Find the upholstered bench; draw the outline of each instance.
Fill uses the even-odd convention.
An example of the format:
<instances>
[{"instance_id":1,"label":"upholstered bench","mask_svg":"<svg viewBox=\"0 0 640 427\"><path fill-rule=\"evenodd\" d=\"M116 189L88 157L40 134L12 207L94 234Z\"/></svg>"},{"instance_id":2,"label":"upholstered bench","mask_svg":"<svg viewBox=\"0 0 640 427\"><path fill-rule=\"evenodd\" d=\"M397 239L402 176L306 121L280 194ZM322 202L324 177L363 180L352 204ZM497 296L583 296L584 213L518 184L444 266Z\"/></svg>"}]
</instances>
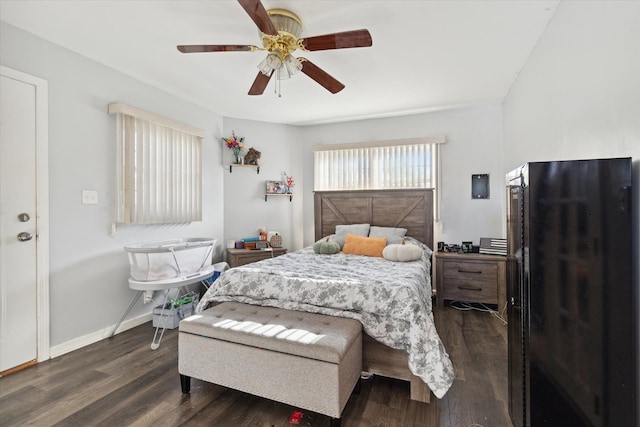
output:
<instances>
[{"instance_id":1,"label":"upholstered bench","mask_svg":"<svg viewBox=\"0 0 640 427\"><path fill-rule=\"evenodd\" d=\"M358 389L362 362L362 327L357 320L289 310L230 302L225 302L182 320L179 325L178 365L183 393L190 393L190 378L196 378L297 407L330 416L332 426L339 426L341 414L354 388Z\"/></svg>"}]
</instances>

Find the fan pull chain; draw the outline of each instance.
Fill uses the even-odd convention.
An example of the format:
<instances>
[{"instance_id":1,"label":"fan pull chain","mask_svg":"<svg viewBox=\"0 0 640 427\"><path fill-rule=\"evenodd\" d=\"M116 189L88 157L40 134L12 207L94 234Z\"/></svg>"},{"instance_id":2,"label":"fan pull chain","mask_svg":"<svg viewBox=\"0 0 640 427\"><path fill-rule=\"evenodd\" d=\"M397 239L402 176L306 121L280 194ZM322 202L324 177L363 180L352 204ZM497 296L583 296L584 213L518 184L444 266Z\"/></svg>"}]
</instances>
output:
<instances>
[{"instance_id":1,"label":"fan pull chain","mask_svg":"<svg viewBox=\"0 0 640 427\"><path fill-rule=\"evenodd\" d=\"M280 68L277 68L276 71L276 77L274 87L274 93L278 95L278 97L281 97L281 89L280 72Z\"/></svg>"}]
</instances>

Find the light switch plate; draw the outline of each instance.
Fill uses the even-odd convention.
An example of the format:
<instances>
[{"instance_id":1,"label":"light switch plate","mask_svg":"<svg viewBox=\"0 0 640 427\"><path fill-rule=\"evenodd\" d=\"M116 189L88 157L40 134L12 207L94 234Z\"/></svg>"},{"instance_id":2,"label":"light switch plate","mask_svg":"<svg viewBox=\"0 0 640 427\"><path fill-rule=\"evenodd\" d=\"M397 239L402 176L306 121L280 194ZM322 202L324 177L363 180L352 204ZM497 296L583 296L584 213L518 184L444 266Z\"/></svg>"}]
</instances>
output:
<instances>
[{"instance_id":1,"label":"light switch plate","mask_svg":"<svg viewBox=\"0 0 640 427\"><path fill-rule=\"evenodd\" d=\"M98 204L98 193L97 191L87 190L83 190L82 193L82 204L87 205L94 205Z\"/></svg>"}]
</instances>

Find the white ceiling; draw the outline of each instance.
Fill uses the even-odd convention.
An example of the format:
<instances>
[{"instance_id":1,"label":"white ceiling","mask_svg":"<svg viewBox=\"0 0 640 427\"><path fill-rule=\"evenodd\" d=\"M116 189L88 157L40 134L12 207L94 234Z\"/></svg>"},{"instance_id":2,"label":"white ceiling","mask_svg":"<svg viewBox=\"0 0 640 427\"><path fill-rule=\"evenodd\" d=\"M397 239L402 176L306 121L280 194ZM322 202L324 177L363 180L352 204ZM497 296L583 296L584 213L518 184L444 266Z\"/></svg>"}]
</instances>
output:
<instances>
[{"instance_id":1,"label":"white ceiling","mask_svg":"<svg viewBox=\"0 0 640 427\"><path fill-rule=\"evenodd\" d=\"M282 82L282 98L273 93L273 79L262 96L247 96L264 52L233 52L182 54L175 49L178 44L260 44L257 27L235 0L185 1L120 1L0 0L0 19L129 75L225 116L270 122L305 125L431 111L440 109L501 103L558 6L558 0L439 1L359 0L262 0L266 9L279 8L291 10L303 20L303 37L364 28L371 32L373 47L311 52L303 55L347 86L335 96L302 73Z\"/></svg>"}]
</instances>

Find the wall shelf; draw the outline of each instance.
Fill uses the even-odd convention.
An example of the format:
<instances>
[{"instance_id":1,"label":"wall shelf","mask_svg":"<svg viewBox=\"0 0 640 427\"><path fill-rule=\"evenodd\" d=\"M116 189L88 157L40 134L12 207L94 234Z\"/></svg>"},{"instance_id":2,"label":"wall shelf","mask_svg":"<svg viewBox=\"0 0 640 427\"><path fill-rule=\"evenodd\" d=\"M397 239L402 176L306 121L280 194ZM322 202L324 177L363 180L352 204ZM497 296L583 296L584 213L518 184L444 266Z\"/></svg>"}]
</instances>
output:
<instances>
[{"instance_id":1,"label":"wall shelf","mask_svg":"<svg viewBox=\"0 0 640 427\"><path fill-rule=\"evenodd\" d=\"M291 203L293 195L293 193L281 193L283 194L277 193L265 193L265 202L267 201L268 197L273 196L282 197L280 196L285 196L289 197Z\"/></svg>"},{"instance_id":2,"label":"wall shelf","mask_svg":"<svg viewBox=\"0 0 640 427\"><path fill-rule=\"evenodd\" d=\"M239 168L255 168L258 175L260 171L260 166L258 165L254 165L236 164L230 164L229 167L229 171L231 174L234 167Z\"/></svg>"}]
</instances>

